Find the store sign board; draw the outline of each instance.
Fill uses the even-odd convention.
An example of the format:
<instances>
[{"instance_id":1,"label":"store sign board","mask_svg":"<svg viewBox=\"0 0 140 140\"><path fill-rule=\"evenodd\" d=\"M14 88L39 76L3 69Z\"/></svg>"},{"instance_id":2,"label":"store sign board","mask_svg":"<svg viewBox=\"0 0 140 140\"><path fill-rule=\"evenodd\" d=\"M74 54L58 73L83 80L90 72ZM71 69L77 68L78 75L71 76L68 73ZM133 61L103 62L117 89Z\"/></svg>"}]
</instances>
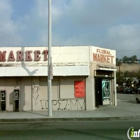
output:
<instances>
[{"instance_id":1,"label":"store sign board","mask_svg":"<svg viewBox=\"0 0 140 140\"><path fill-rule=\"evenodd\" d=\"M74 84L74 89L75 93L73 94L75 94L75 98L84 98L85 96L85 81L75 81Z\"/></svg>"},{"instance_id":2,"label":"store sign board","mask_svg":"<svg viewBox=\"0 0 140 140\"><path fill-rule=\"evenodd\" d=\"M95 52L93 54L93 61L98 61L106 63L113 63L115 58L115 56L111 54L111 51L109 50L97 48Z\"/></svg>"},{"instance_id":3,"label":"store sign board","mask_svg":"<svg viewBox=\"0 0 140 140\"><path fill-rule=\"evenodd\" d=\"M20 50L16 51L16 55L15 52L11 50L12 51L0 51L0 62L11 61L11 62L18 61L16 62L23 61L29 61L27 62L34 61L40 61L42 56L43 58L43 60L46 61L48 60L48 50L42 50L44 51L37 50L33 51L31 50L27 50L24 52Z\"/></svg>"}]
</instances>

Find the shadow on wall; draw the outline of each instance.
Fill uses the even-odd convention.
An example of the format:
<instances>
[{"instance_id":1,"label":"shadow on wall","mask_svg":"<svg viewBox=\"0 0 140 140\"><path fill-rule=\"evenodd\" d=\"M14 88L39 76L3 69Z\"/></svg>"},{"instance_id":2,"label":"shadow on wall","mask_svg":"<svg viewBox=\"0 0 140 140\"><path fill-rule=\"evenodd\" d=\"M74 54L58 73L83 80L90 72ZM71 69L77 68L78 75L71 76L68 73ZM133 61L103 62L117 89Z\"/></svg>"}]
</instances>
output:
<instances>
[{"instance_id":1,"label":"shadow on wall","mask_svg":"<svg viewBox=\"0 0 140 140\"><path fill-rule=\"evenodd\" d=\"M9 104L13 104L14 100L14 91L10 93L9 96Z\"/></svg>"},{"instance_id":2,"label":"shadow on wall","mask_svg":"<svg viewBox=\"0 0 140 140\"><path fill-rule=\"evenodd\" d=\"M13 89L13 93L12 91L9 95L9 104L12 104L13 106L13 111L19 111L19 100L15 100L15 93ZM18 102L18 103L17 104L17 102Z\"/></svg>"},{"instance_id":3,"label":"shadow on wall","mask_svg":"<svg viewBox=\"0 0 140 140\"><path fill-rule=\"evenodd\" d=\"M25 69L25 70L28 74L29 76L33 76L36 72L37 71L39 70L37 69L36 69L32 71L31 71L27 68L25 64L25 60L23 61L21 61L21 67L22 65L23 69ZM26 51L25 50L24 47L21 47L22 52ZM24 55L25 55L25 54L24 53Z\"/></svg>"},{"instance_id":4,"label":"shadow on wall","mask_svg":"<svg viewBox=\"0 0 140 140\"><path fill-rule=\"evenodd\" d=\"M24 78L23 76L20 82L20 110L23 111L24 110L25 102L25 94L28 94L24 92L29 92L29 93L31 96L31 104L32 102L32 90L28 91L26 91L25 87L28 86L29 88L29 85L32 89L31 80L31 78L30 77L26 77ZM30 71L27 67L25 63L25 60L21 61L21 67L27 72L28 76L33 76L36 72L37 71L39 70L37 69L36 69L32 71ZM24 47L21 47L21 50L24 54L22 55L25 55L25 49ZM26 59L26 55L24 58ZM32 110L32 107L31 108Z\"/></svg>"}]
</instances>

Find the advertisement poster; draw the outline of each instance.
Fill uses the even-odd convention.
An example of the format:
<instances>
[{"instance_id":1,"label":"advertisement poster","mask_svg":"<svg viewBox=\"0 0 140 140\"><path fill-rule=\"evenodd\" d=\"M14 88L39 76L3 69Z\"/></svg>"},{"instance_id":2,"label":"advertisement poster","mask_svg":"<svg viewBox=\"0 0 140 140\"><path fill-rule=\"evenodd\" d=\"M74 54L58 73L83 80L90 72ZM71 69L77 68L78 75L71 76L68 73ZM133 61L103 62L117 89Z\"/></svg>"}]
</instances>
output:
<instances>
[{"instance_id":1,"label":"advertisement poster","mask_svg":"<svg viewBox=\"0 0 140 140\"><path fill-rule=\"evenodd\" d=\"M103 79L102 82L102 94L103 100L103 104L110 104L110 84L109 80Z\"/></svg>"},{"instance_id":2,"label":"advertisement poster","mask_svg":"<svg viewBox=\"0 0 140 140\"><path fill-rule=\"evenodd\" d=\"M75 98L85 98L85 81L75 81L74 84Z\"/></svg>"}]
</instances>

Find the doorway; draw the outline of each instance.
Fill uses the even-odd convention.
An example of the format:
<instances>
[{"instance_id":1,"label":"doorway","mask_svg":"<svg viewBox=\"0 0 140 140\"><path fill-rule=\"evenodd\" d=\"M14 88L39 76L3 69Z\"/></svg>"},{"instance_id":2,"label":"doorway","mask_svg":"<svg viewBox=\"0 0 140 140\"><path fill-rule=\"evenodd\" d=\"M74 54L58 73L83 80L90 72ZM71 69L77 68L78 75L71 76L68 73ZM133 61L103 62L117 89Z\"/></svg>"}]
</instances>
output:
<instances>
[{"instance_id":1,"label":"doorway","mask_svg":"<svg viewBox=\"0 0 140 140\"><path fill-rule=\"evenodd\" d=\"M100 106L98 105L103 105L102 94L102 79L100 78L95 78L95 106L98 107Z\"/></svg>"},{"instance_id":2,"label":"doorway","mask_svg":"<svg viewBox=\"0 0 140 140\"><path fill-rule=\"evenodd\" d=\"M99 77L95 77L95 106L98 107L100 106L98 105L105 105L110 104L110 90L111 92L110 83L110 79L112 79L112 76L111 78Z\"/></svg>"}]
</instances>

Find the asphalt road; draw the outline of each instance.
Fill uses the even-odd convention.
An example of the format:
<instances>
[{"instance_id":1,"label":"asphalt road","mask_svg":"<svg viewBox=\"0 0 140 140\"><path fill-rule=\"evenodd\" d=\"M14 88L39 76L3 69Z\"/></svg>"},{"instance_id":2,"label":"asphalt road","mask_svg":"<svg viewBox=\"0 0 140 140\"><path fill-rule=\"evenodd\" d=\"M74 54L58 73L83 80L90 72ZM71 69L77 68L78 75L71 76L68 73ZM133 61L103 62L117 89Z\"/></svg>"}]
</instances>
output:
<instances>
[{"instance_id":1,"label":"asphalt road","mask_svg":"<svg viewBox=\"0 0 140 140\"><path fill-rule=\"evenodd\" d=\"M74 122L52 122L36 124L35 123L31 124L1 124L0 127L0 140L32 140L30 139L37 140L127 140L127 131L130 127L134 127L136 131L137 130L140 129L140 120L119 120L117 121L100 121Z\"/></svg>"},{"instance_id":2,"label":"asphalt road","mask_svg":"<svg viewBox=\"0 0 140 140\"><path fill-rule=\"evenodd\" d=\"M128 140L127 135L127 131L130 127L134 127L135 131L140 129L140 121L139 119L135 120L121 120L101 121L92 121L64 122L56 122L36 123L21 123L13 124L15 123L7 124L0 124L0 140L51 140ZM135 95L133 94L116 94L118 95L118 99L137 104L135 100ZM136 138L136 139L140 139L140 138Z\"/></svg>"},{"instance_id":3,"label":"asphalt road","mask_svg":"<svg viewBox=\"0 0 140 140\"><path fill-rule=\"evenodd\" d=\"M117 99L126 100L124 101L130 102L136 104L137 104L135 99L135 95L137 94L124 94L118 93L117 95Z\"/></svg>"}]
</instances>

